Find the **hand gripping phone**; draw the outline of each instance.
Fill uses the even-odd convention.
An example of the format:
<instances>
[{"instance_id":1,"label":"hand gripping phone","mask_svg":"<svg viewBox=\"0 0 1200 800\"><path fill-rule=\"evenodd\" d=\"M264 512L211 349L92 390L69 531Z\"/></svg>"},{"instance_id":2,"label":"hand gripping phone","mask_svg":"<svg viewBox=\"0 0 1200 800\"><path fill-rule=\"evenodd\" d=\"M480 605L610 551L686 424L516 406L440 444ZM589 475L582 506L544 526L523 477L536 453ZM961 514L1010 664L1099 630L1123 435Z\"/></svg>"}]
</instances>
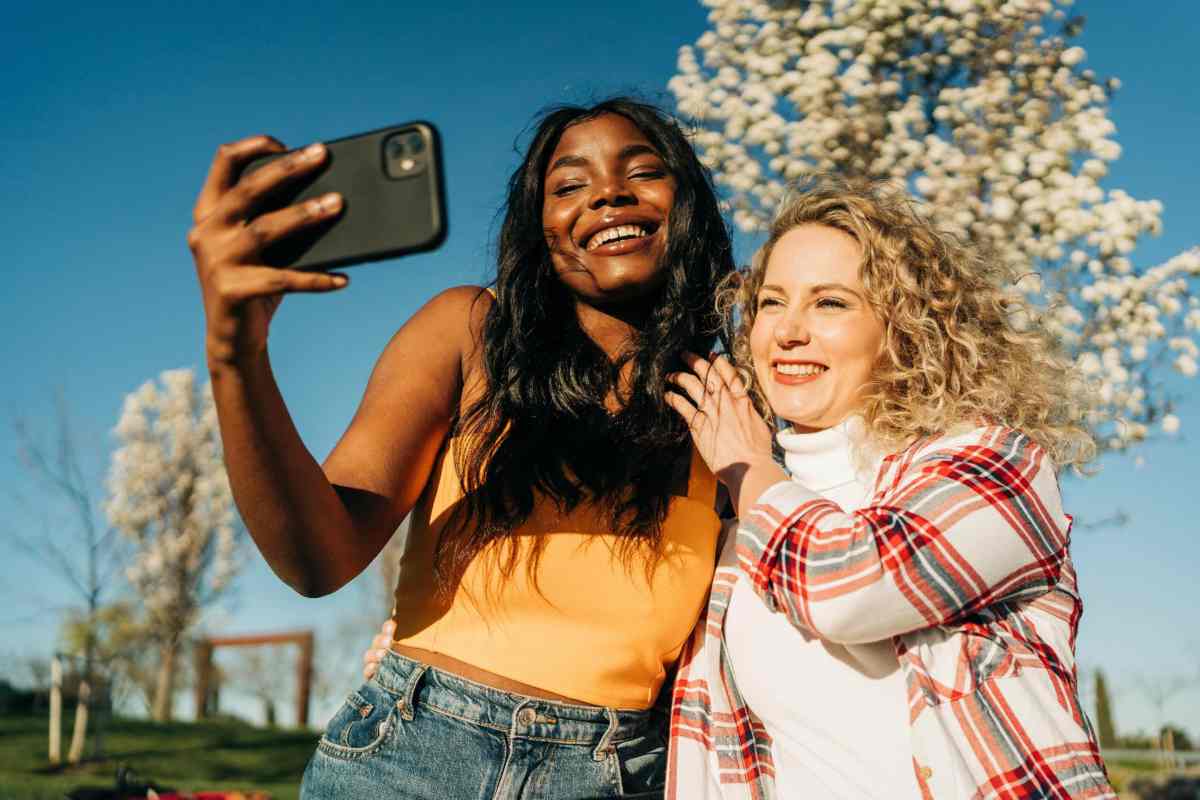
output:
<instances>
[{"instance_id":1,"label":"hand gripping phone","mask_svg":"<svg viewBox=\"0 0 1200 800\"><path fill-rule=\"evenodd\" d=\"M440 138L435 127L428 122L415 121L326 142L328 153L323 169L313 177L306 178L271 197L270 206L257 209L261 214L331 192L339 192L343 198L343 210L336 218L304 229L268 246L262 254L266 265L307 270L327 270L434 249L444 241L447 231ZM253 161L243 173L250 172L286 154L277 154Z\"/></svg>"}]
</instances>

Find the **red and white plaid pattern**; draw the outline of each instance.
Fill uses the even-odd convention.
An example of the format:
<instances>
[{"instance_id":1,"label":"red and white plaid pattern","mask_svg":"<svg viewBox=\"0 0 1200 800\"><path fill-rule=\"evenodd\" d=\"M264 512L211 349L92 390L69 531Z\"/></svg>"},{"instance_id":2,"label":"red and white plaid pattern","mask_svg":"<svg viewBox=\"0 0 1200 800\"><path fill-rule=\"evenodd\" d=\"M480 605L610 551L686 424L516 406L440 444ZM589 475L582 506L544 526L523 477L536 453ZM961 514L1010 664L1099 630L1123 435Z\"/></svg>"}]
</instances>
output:
<instances>
[{"instance_id":1,"label":"red and white plaid pattern","mask_svg":"<svg viewBox=\"0 0 1200 800\"><path fill-rule=\"evenodd\" d=\"M990 426L955 435L925 439L883 460L868 504L850 514L800 484L786 481L769 489L723 550L705 615L682 656L674 689L667 794L671 798L775 798L770 739L761 722L742 700L724 654L723 623L735 581L748 579L769 608L786 616L799 631L841 644L892 639L907 682L914 769L926 798L1025 800L1035 798L1114 798L1091 726L1079 704L1073 651L1081 607L1068 550L1070 518L1064 514L1054 466L1034 441L1014 430Z\"/></svg>"}]
</instances>

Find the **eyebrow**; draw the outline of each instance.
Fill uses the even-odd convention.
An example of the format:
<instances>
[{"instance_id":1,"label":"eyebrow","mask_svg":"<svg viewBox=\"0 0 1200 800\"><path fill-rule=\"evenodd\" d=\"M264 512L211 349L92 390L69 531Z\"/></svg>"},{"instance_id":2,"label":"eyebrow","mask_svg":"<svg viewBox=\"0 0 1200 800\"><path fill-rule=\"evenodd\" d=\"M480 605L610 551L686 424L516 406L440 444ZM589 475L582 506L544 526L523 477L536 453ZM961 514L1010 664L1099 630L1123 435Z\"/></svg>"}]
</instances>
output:
<instances>
[{"instance_id":1,"label":"eyebrow","mask_svg":"<svg viewBox=\"0 0 1200 800\"><path fill-rule=\"evenodd\" d=\"M636 143L623 147L616 158L620 161L624 161L638 155L650 154L661 159L662 157L659 152L648 144ZM556 160L547 171L547 175L560 167L577 166L586 166L589 162L588 158L577 155L565 155Z\"/></svg>"}]
</instances>

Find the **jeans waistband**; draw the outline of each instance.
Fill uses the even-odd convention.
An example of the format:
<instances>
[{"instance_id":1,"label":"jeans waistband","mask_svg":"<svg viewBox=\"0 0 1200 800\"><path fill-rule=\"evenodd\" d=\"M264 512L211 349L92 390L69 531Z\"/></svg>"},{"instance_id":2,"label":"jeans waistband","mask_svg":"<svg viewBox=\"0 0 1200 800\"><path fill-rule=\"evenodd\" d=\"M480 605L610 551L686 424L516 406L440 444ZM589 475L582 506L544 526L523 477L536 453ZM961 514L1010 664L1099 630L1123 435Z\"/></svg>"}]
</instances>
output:
<instances>
[{"instance_id":1,"label":"jeans waistband","mask_svg":"<svg viewBox=\"0 0 1200 800\"><path fill-rule=\"evenodd\" d=\"M613 745L642 734L651 723L653 711L632 711L567 703L512 693L484 685L406 657L388 650L384 655L374 680L384 689L395 696L397 708L404 718L411 719L414 708L424 705L459 719L514 736L579 745L594 745L598 759Z\"/></svg>"}]
</instances>

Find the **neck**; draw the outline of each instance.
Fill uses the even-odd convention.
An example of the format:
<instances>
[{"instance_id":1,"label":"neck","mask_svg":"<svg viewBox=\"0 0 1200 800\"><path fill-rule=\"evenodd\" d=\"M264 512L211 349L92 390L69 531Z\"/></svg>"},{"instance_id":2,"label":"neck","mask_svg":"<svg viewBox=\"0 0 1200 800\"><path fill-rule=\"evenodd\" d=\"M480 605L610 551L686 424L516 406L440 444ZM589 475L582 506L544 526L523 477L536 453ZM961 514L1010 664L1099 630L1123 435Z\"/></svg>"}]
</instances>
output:
<instances>
[{"instance_id":1,"label":"neck","mask_svg":"<svg viewBox=\"0 0 1200 800\"><path fill-rule=\"evenodd\" d=\"M845 485L850 482L869 482L870 465L877 460L871 452L865 425L861 417L853 416L838 424L821 430L789 428L778 433L777 440L784 451L787 468L794 478L809 488L819 492Z\"/></svg>"},{"instance_id":2,"label":"neck","mask_svg":"<svg viewBox=\"0 0 1200 800\"><path fill-rule=\"evenodd\" d=\"M611 360L615 361L628 352L630 345L649 317L652 306L648 303L632 305L627 304L601 307L590 305L582 299L576 302L576 312L580 326L584 333L602 349Z\"/></svg>"}]
</instances>

